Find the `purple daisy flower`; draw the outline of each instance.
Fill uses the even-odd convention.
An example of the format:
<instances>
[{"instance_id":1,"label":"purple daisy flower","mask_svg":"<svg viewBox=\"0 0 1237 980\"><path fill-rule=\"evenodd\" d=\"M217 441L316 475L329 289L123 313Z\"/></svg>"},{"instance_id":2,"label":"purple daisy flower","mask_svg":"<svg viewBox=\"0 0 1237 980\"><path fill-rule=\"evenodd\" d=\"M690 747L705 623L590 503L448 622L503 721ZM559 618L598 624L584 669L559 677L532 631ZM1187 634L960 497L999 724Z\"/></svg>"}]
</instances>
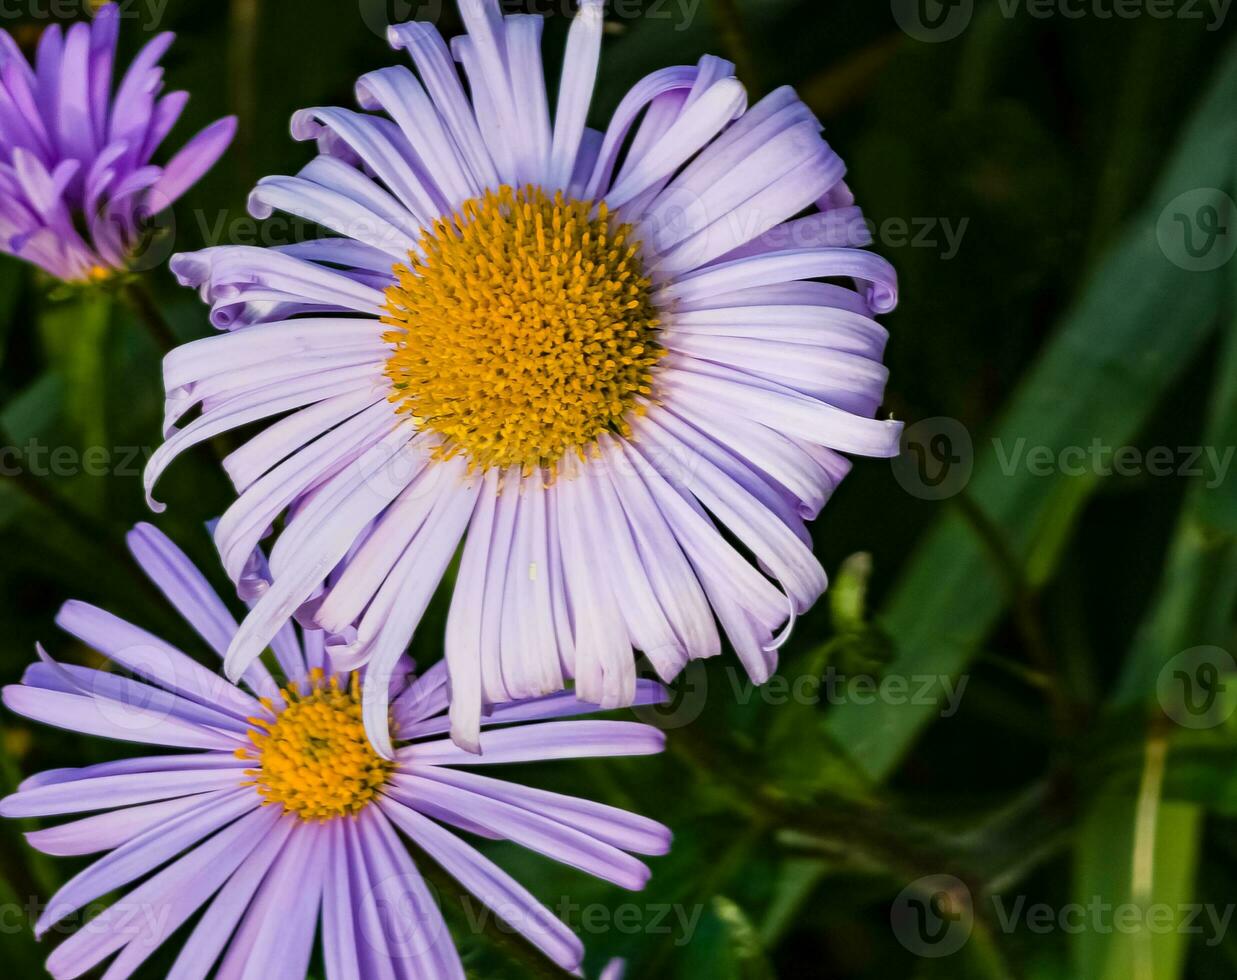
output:
<instances>
[{"instance_id":1,"label":"purple daisy flower","mask_svg":"<svg viewBox=\"0 0 1237 980\"><path fill-rule=\"evenodd\" d=\"M177 121L189 97L185 92L162 93L162 71L157 63L175 37L170 32L158 35L139 52L113 93L113 75L119 24L118 6L110 3L100 8L91 23L76 23L65 32L55 24L42 33L33 67L8 32L0 30L0 250L34 264L64 282L96 282L125 269L144 245L150 219L167 208L210 169L230 143L236 124L234 117L221 119L198 134L164 166L152 165L151 158Z\"/></svg>"},{"instance_id":2,"label":"purple daisy flower","mask_svg":"<svg viewBox=\"0 0 1237 980\"><path fill-rule=\"evenodd\" d=\"M280 416L224 463L240 495L215 532L227 572L239 583L256 543L284 518L272 555L273 578L233 641L224 664L230 677L244 671L291 615L328 633L333 656L382 676L397 661L463 539L446 636L453 738L474 751L485 707L560 690L572 678L581 697L611 707L630 703L637 690L634 649L643 650L662 679L720 651L719 623L753 680L767 680L788 627L827 586L806 529L851 466L844 454L896 456L901 424L875 418L886 381L886 331L873 317L895 306L895 275L887 261L861 248L870 238L817 119L789 87L750 107L730 63L716 58L654 72L627 93L605 133L586 127L602 42L602 0L585 0L570 32L556 110L547 105L537 16L501 16L497 0L459 0L468 33L447 45L432 26L413 22L390 28L390 43L409 52L418 72L394 66L363 75L355 89L364 113L322 106L297 113L291 131L321 151L297 176L266 177L251 194L250 213L263 218L279 208L338 234L279 248L216 247L172 259L180 281L200 288L223 335L185 345L166 358L167 438L147 468L147 493L177 453L224 430ZM381 693L367 700L366 724L381 754L389 754Z\"/></svg>"},{"instance_id":3,"label":"purple daisy flower","mask_svg":"<svg viewBox=\"0 0 1237 980\"><path fill-rule=\"evenodd\" d=\"M441 664L393 692L391 723L399 747L392 762L376 755L362 727L358 677L337 672L320 633L281 629L272 647L287 683L281 688L261 660L251 663L239 688L160 639L98 608L72 601L59 612L58 625L105 656L120 672L56 663L43 650L20 684L4 688L3 704L22 716L76 732L185 751L39 773L0 803L6 818L93 814L26 835L33 847L56 856L108 853L57 891L35 927L38 934L104 896L145 879L57 947L46 964L55 978L76 977L114 956L104 976L126 978L194 913L203 910L168 977L206 977L218 961L220 977L304 978L319 922L328 979L465 976L437 905L396 832L402 832L463 886L566 970L577 970L583 955L581 940L523 887L446 827L516 843L628 889L642 889L650 870L631 854L664 855L671 841L667 827L614 807L505 782L463 767L568 758L642 755L662 751L665 736L654 727L630 722L562 719L598 710L565 693L495 708L480 739L483 756L467 754L446 737L446 674ZM141 524L129 536L130 549L151 579L201 637L221 655L238 627L224 604L184 554L155 528ZM665 697L659 685L645 682L636 698L650 704Z\"/></svg>"}]
</instances>

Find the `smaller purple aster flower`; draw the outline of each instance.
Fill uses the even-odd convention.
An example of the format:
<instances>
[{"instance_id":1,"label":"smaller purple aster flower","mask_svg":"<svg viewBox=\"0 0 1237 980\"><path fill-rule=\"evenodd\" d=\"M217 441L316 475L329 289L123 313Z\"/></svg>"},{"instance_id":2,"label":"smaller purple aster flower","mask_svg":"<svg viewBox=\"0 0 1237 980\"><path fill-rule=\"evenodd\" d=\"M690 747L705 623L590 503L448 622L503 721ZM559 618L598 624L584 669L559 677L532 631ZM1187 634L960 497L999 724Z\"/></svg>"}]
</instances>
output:
<instances>
[{"instance_id":1,"label":"smaller purple aster flower","mask_svg":"<svg viewBox=\"0 0 1237 980\"><path fill-rule=\"evenodd\" d=\"M119 21L116 4L101 6L91 23L76 23L65 32L56 24L43 32L32 66L9 33L0 29L0 250L34 264L64 282L97 282L126 269L146 244L149 220L167 208L212 167L232 140L236 125L235 117L222 118L199 133L163 167L150 162L189 100L186 92L163 93L163 70L157 63L175 37L170 33L159 34L139 52L113 92L113 76Z\"/></svg>"},{"instance_id":2,"label":"smaller purple aster flower","mask_svg":"<svg viewBox=\"0 0 1237 980\"><path fill-rule=\"evenodd\" d=\"M284 687L261 660L252 664L237 687L162 640L96 607L69 601L59 613L58 625L111 660L110 671L54 662L43 650L20 684L4 688L3 703L19 715L72 731L181 750L34 775L0 803L0 816L37 817L91 814L26 836L39 851L60 856L105 854L59 889L36 925L37 935L98 899L144 880L54 949L46 966L54 978L77 977L111 959L106 978L128 977L196 912L203 911L167 976L176 980L206 977L217 964L220 977L304 978L319 927L327 980L418 977L464 978L463 968L431 893L400 839L401 833L563 969L578 971L584 952L579 938L510 876L447 828L513 842L625 888L642 889L651 872L635 855L665 854L671 833L656 822L610 806L515 784L473 771L480 766L543 760L651 754L663 750L664 736L654 727L630 722L562 719L599 710L565 693L500 706L487 719L478 757L446 739L447 675L441 663L412 682L393 684L391 719L399 749L391 762L372 751L361 720L360 677L336 672L319 633L285 627L272 646ZM230 612L182 551L150 525L139 525L129 536L129 546L143 569L200 636L221 656L238 626ZM655 683L642 683L640 701L659 702L666 692Z\"/></svg>"}]
</instances>

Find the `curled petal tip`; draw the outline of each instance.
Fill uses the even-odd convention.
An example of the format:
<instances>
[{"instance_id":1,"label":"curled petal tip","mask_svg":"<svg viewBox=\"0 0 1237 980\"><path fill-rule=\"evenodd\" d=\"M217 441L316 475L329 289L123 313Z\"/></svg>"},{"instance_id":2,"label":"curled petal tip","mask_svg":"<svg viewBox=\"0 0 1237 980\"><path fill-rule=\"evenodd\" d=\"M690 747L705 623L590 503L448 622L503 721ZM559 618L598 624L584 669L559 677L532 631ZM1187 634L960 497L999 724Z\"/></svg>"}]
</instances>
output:
<instances>
[{"instance_id":1,"label":"curled petal tip","mask_svg":"<svg viewBox=\"0 0 1237 980\"><path fill-rule=\"evenodd\" d=\"M394 752L389 732L385 726L371 726L367 718L365 727L374 751L383 759L390 762L394 762Z\"/></svg>"},{"instance_id":2,"label":"curled petal tip","mask_svg":"<svg viewBox=\"0 0 1237 980\"><path fill-rule=\"evenodd\" d=\"M225 677L233 684L238 683L254 658L242 655L234 648L229 650L225 657L223 666Z\"/></svg>"},{"instance_id":3,"label":"curled petal tip","mask_svg":"<svg viewBox=\"0 0 1237 980\"><path fill-rule=\"evenodd\" d=\"M483 754L479 736L479 733L467 732L463 732L453 727L450 736L455 745L464 751L476 756L480 756Z\"/></svg>"},{"instance_id":4,"label":"curled petal tip","mask_svg":"<svg viewBox=\"0 0 1237 980\"><path fill-rule=\"evenodd\" d=\"M797 621L798 612L793 599L786 595L789 612L788 618L785 626L780 634L774 638L771 644L761 647L767 653L776 653L789 641Z\"/></svg>"}]
</instances>

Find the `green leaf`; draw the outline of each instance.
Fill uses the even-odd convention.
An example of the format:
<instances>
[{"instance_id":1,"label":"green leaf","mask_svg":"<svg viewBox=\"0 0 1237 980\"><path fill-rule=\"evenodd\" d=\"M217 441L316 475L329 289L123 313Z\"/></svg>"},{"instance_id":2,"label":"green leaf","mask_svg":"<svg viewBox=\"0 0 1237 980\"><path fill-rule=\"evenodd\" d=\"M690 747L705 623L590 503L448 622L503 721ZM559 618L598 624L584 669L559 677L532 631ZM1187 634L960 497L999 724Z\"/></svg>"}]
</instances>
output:
<instances>
[{"instance_id":1,"label":"green leaf","mask_svg":"<svg viewBox=\"0 0 1237 980\"><path fill-rule=\"evenodd\" d=\"M1231 47L1207 96L1191 118L1166 173L1020 387L988 440L977 441L976 470L968 493L999 528L1035 585L1051 571L1081 507L1101 482L1099 476L1034 475L1023 465L1009 475L1001 467L1018 448L1047 447L1055 454L1069 447L1087 447L1098 437L1108 446L1122 446L1136 437L1159 400L1192 361L1215 326L1215 311L1224 303L1224 273L1187 271L1170 261L1157 243L1156 225L1165 206L1187 190L1228 185L1237 143L1232 107L1237 103L1237 46ZM981 541L962 517L952 512L941 519L917 551L878 621L899 643L891 673L956 675L965 670L1007 605L1007 594ZM936 705L842 705L829 720L834 735L873 777L888 775L938 709Z\"/></svg>"},{"instance_id":2,"label":"green leaf","mask_svg":"<svg viewBox=\"0 0 1237 980\"><path fill-rule=\"evenodd\" d=\"M22 449L32 439L38 438L51 430L59 419L63 409L65 382L61 375L55 372L46 372L10 400L0 411L0 425L6 437L14 444L14 448Z\"/></svg>"},{"instance_id":3,"label":"green leaf","mask_svg":"<svg viewBox=\"0 0 1237 980\"><path fill-rule=\"evenodd\" d=\"M792 858L781 862L774 884L772 899L768 904L760 929L761 941L766 948L774 947L799 915L804 904L830 869L827 863L814 859Z\"/></svg>"},{"instance_id":4,"label":"green leaf","mask_svg":"<svg viewBox=\"0 0 1237 980\"><path fill-rule=\"evenodd\" d=\"M1202 815L1198 807L1188 804L1160 802L1153 840L1151 890L1141 895L1133 883L1137 798L1122 792L1098 798L1086 814L1077 842L1074 898L1086 908L1097 908L1101 927L1081 930L1074 944L1074 975L1092 980L1168 980L1181 976L1189 934L1184 930L1187 905L1192 901ZM1120 915L1128 917L1122 926Z\"/></svg>"},{"instance_id":5,"label":"green leaf","mask_svg":"<svg viewBox=\"0 0 1237 980\"><path fill-rule=\"evenodd\" d=\"M1229 727L1216 731L1182 733L1175 739L1170 752L1164 794L1167 799L1196 803L1213 813L1229 817L1237 817L1237 738L1231 730L1231 719Z\"/></svg>"},{"instance_id":6,"label":"green leaf","mask_svg":"<svg viewBox=\"0 0 1237 980\"><path fill-rule=\"evenodd\" d=\"M0 877L0 909L20 912L18 916L6 916L4 924L4 953L7 970L11 975L32 977L44 975L43 963L44 955L33 935L33 922L25 912L26 906L19 894L7 879Z\"/></svg>"},{"instance_id":7,"label":"green leaf","mask_svg":"<svg viewBox=\"0 0 1237 980\"><path fill-rule=\"evenodd\" d=\"M994 937L986 930L976 927L962 950L947 957L921 959L913 975L913 980L1013 980L1014 975L1009 971Z\"/></svg>"},{"instance_id":8,"label":"green leaf","mask_svg":"<svg viewBox=\"0 0 1237 980\"><path fill-rule=\"evenodd\" d=\"M726 896L716 896L713 901L713 911L724 928L726 957L730 970L730 975L739 980L772 980L776 975L765 957L761 942L760 935L741 908Z\"/></svg>"},{"instance_id":9,"label":"green leaf","mask_svg":"<svg viewBox=\"0 0 1237 980\"><path fill-rule=\"evenodd\" d=\"M1167 749L1173 721L1158 713L1150 726L1138 796L1121 790L1105 793L1091 803L1076 848L1076 897L1081 900L1104 895L1114 904L1136 905L1145 914L1140 929L1083 932L1074 946L1079 974L1101 980L1172 980L1183 975L1188 934L1180 927L1192 898L1204 809L1191 802L1164 802L1165 793L1178 794L1192 786L1217 793L1216 802L1223 802L1222 783L1198 782L1198 769L1179 768L1171 780L1169 766L1179 761ZM1164 665L1183 650L1230 638L1232 614L1237 597L1237 516L1228 504L1212 505L1223 488L1197 484L1187 497L1156 602L1137 633L1115 699L1115 708L1147 701L1160 690ZM1225 339L1225 350L1204 444L1219 447L1237 431L1237 323L1234 319ZM1222 749L1231 738L1222 728L1200 733L1184 730L1180 741ZM1156 928L1150 917L1151 909L1166 910L1163 927ZM1162 706L1183 723L1193 721Z\"/></svg>"},{"instance_id":10,"label":"green leaf","mask_svg":"<svg viewBox=\"0 0 1237 980\"><path fill-rule=\"evenodd\" d=\"M1160 600L1139 631L1132 654L1127 661L1118 692L1117 703L1131 703L1151 696L1166 662L1186 649L1209 645L1227 647L1232 637L1232 614L1237 602L1237 498L1231 482L1217 480L1197 481L1184 506L1163 575ZM1219 366L1219 380L1203 444L1212 449L1237 446L1237 320L1226 337L1226 351ZM1237 297L1237 275L1232 293Z\"/></svg>"}]
</instances>

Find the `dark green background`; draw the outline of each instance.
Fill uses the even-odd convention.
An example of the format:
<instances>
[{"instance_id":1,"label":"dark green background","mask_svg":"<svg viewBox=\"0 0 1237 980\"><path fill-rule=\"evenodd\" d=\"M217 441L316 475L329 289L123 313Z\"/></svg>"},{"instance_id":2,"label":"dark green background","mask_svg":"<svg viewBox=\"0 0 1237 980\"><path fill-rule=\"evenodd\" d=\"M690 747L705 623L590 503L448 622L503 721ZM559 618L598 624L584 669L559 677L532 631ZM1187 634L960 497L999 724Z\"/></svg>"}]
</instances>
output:
<instances>
[{"instance_id":1,"label":"dark green background","mask_svg":"<svg viewBox=\"0 0 1237 980\"><path fill-rule=\"evenodd\" d=\"M967 27L948 42L918 41L899 29L887 0L702 0L688 18L676 0L620 6L638 15L609 18L594 126L643 73L711 52L730 56L753 91L796 84L850 167L849 180L901 277L902 305L891 317L889 410L907 421L952 418L974 446L974 474L963 491L934 502L915 492L915 467L862 460L812 531L836 590L799 624L782 660L788 682L834 670L896 679L966 677L960 711L945 719L931 706L791 703L745 688L732 657L692 671L667 725L671 748L663 758L534 766L512 776L634 809L670 824L677 840L644 894L627 895L513 847L483 847L553 907L569 896L592 976L611 955L627 956L633 977L1026 977L1038 980L1163 980L1234 976L1237 936L1030 927L1001 921L1018 900L1060 913L1074 903L1211 904L1218 915L1237 898L1237 731L1227 723L1196 731L1174 724L1155 695L1163 664L1200 644L1232 650L1237 571L1237 498L1232 477L1002 470L1014 447L1158 447L1224 450L1237 444L1237 259L1205 272L1183 270L1157 235L1163 213L1180 195L1213 187L1237 197L1237 42L1207 5L1170 4L1171 17L1111 17L1112 0L1068 4L1084 15L1036 17L1021 3L979 0ZM47 446L43 460L0 482L0 677L16 682L38 638L59 658L91 663L91 654L55 632L51 619L64 598L86 598L201 651L123 557L123 531L147 514L132 451L159 444L159 350L119 297L59 296L17 262L0 261L0 444ZM300 106L352 103L352 80L398 58L369 26L411 8L401 1L170 2L158 26L181 34L165 63L170 84L194 93L179 139L227 111L242 116L235 148L178 206L166 250L255 239L244 196L260 175L295 172L312 151L289 140L287 118ZM890 924L896 897L913 882L945 873L966 884L976 916L968 942L949 958L914 956ZM156 520L222 584L202 525L230 501L222 474L204 447L176 463L161 489L170 511ZM528 948L497 931L473 929L450 884L434 879L471 975L490 979L554 974ZM41 768L101 761L125 750L3 718L4 783ZM31 853L11 823L0 832L0 896L10 910L62 882L73 868ZM160 266L147 279L180 339L206 335L205 309ZM14 914L5 914L0 945L16 976L36 976L44 955ZM438 660L445 604L439 596L413 651L424 664ZM112 462L107 476L67 473L84 447L103 446ZM130 54L146 36L147 9L134 3L122 42ZM547 26L547 64L557 65L568 21L553 13ZM28 45L47 19L11 16L5 23ZM276 245L303 231L275 221L259 241ZM954 439L952 485L964 483L967 451ZM943 224L966 228L957 254L947 255ZM943 422L909 430L930 451ZM843 572L844 560L869 552L871 573ZM867 616L846 604L866 581ZM455 10L444 1L440 28L457 33ZM1150 869L1150 889L1131 883L1134 866ZM164 951L142 975L159 976L171 960ZM902 225L931 239L906 242Z\"/></svg>"}]
</instances>

